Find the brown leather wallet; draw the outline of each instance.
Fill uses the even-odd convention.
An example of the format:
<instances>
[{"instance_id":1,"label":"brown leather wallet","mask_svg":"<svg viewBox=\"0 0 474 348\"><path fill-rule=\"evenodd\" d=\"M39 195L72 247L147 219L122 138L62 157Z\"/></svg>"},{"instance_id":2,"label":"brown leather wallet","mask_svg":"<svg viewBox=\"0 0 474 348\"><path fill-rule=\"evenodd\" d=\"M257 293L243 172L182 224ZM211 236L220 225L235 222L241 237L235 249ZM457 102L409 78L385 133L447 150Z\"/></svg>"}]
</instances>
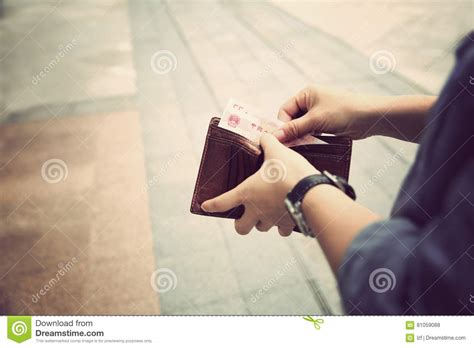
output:
<instances>
[{"instance_id":1,"label":"brown leather wallet","mask_svg":"<svg viewBox=\"0 0 474 348\"><path fill-rule=\"evenodd\" d=\"M235 187L258 170L261 166L264 159L262 150L258 145L244 137L217 126L221 118L213 117L210 122L193 195L190 211L195 214L236 219L240 218L245 210L243 204L226 212L210 213L203 211L200 206L203 202L230 190ZM352 141L349 137L335 136L316 136L329 144L313 144L290 147L303 156L316 168L320 171L324 170L348 180L352 146Z\"/></svg>"}]
</instances>

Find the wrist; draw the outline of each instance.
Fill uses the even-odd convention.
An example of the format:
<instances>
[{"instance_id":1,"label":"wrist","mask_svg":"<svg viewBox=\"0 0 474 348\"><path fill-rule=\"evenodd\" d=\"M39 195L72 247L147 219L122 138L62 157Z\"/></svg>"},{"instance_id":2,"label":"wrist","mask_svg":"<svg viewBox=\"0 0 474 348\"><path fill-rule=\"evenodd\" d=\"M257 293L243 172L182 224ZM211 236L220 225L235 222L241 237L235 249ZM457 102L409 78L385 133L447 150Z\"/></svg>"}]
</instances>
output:
<instances>
[{"instance_id":1,"label":"wrist","mask_svg":"<svg viewBox=\"0 0 474 348\"><path fill-rule=\"evenodd\" d=\"M348 124L349 122L349 129L353 129L355 133L353 137L355 139L361 139L376 135L379 135L380 131L378 128L380 121L384 114L389 109L386 105L388 104L387 98L391 97L362 95L358 97L358 100L352 104Z\"/></svg>"},{"instance_id":2,"label":"wrist","mask_svg":"<svg viewBox=\"0 0 474 348\"><path fill-rule=\"evenodd\" d=\"M374 135L374 128L381 116L380 111L380 97L376 97L367 95L362 95L348 94L342 102L342 107L339 111L342 116L340 129L334 133L336 134L348 136L356 140L365 138Z\"/></svg>"},{"instance_id":3,"label":"wrist","mask_svg":"<svg viewBox=\"0 0 474 348\"><path fill-rule=\"evenodd\" d=\"M333 197L334 195L343 197L342 199L347 198L345 194L340 190L334 186L330 184L321 184L311 188L303 198L302 203L302 209L304 214L310 210L314 209L314 202L324 202L325 197Z\"/></svg>"}]
</instances>

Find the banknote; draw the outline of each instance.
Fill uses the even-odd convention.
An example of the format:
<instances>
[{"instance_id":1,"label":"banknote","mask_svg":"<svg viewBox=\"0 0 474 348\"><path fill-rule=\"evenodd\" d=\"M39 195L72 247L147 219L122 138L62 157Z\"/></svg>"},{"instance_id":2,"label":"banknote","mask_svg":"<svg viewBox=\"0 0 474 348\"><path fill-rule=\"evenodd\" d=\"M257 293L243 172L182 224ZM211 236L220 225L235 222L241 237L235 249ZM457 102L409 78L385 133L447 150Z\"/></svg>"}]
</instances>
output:
<instances>
[{"instance_id":1,"label":"banknote","mask_svg":"<svg viewBox=\"0 0 474 348\"><path fill-rule=\"evenodd\" d=\"M272 133L279 129L283 126L284 122L277 119L272 119L261 116L255 112L253 107L231 98L228 102L221 117L219 124L220 127L241 135L258 144L261 135L265 132ZM311 135L306 135L302 137L285 143L286 146L293 146L309 144L325 144L327 143Z\"/></svg>"}]
</instances>

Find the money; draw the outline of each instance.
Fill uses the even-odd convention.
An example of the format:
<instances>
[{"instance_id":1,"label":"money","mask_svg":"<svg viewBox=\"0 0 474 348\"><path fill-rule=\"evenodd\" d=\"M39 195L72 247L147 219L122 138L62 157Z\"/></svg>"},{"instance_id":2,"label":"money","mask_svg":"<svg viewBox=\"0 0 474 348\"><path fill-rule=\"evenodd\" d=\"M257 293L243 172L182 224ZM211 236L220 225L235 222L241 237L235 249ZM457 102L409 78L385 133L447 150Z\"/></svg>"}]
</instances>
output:
<instances>
[{"instance_id":1,"label":"money","mask_svg":"<svg viewBox=\"0 0 474 348\"><path fill-rule=\"evenodd\" d=\"M230 99L225 108L218 126L238 134L258 144L261 136L264 132L272 133L279 129L283 126L284 122L276 119L270 119L260 116L253 111L251 107L234 99ZM327 143L317 138L310 135L306 135L302 137L285 143L286 146L292 146L312 144L327 144Z\"/></svg>"}]
</instances>

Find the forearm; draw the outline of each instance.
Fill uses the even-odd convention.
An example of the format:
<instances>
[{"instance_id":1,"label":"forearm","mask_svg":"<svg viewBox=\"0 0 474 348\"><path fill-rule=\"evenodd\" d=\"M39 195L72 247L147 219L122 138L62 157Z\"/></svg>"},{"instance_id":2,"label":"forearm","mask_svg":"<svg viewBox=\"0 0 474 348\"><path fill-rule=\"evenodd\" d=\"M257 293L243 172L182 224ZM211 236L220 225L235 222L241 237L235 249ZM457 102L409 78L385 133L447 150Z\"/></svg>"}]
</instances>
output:
<instances>
[{"instance_id":1,"label":"forearm","mask_svg":"<svg viewBox=\"0 0 474 348\"><path fill-rule=\"evenodd\" d=\"M436 96L412 95L404 96L375 96L367 97L362 110L358 110L360 115L361 122L365 122L364 126L368 128L369 135L379 135L388 136L411 142L418 142L426 124L427 116L431 107L436 100Z\"/></svg>"},{"instance_id":2,"label":"forearm","mask_svg":"<svg viewBox=\"0 0 474 348\"><path fill-rule=\"evenodd\" d=\"M370 223L380 219L381 218L368 209L352 200L348 197L340 190L330 185L319 185L308 191L303 201L303 212L306 220L321 246L334 272L336 272L350 243L359 232Z\"/></svg>"}]
</instances>

